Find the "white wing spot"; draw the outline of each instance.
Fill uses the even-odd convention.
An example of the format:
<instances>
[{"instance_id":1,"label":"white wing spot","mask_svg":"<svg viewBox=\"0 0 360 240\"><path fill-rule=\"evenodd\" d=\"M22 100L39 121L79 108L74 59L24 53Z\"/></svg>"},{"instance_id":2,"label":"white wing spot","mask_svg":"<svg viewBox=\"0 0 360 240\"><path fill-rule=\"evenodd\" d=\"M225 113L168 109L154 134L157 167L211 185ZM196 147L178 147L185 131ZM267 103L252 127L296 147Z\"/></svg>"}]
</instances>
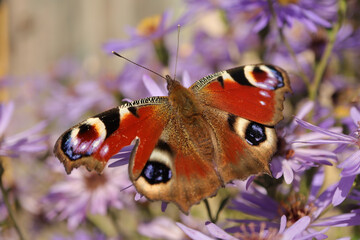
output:
<instances>
[{"instance_id":1,"label":"white wing spot","mask_svg":"<svg viewBox=\"0 0 360 240\"><path fill-rule=\"evenodd\" d=\"M258 93L261 93L259 94L265 97L270 97L270 94L267 92L262 90Z\"/></svg>"}]
</instances>

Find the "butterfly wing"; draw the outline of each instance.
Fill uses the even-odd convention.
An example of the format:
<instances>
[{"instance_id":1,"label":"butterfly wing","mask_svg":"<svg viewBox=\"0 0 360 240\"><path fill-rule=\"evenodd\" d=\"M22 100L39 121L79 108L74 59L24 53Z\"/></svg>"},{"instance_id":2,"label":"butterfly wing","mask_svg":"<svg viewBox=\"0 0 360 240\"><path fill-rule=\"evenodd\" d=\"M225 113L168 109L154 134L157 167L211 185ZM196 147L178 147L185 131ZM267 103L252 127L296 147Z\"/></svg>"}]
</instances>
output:
<instances>
[{"instance_id":1,"label":"butterfly wing","mask_svg":"<svg viewBox=\"0 0 360 240\"><path fill-rule=\"evenodd\" d=\"M284 70L274 66L266 65L247 65L249 66L240 67L217 73L204 78L195 83L191 88L200 101L204 104L206 110L204 116L211 126L215 134L220 157L215 159L215 164L223 182L226 183L234 179L245 179L253 174L264 173L271 174L269 167L269 163L273 154L275 153L277 145L277 139L274 125L283 118L282 113L284 97L285 92L290 92L291 90L288 77Z\"/></svg>"},{"instance_id":2,"label":"butterfly wing","mask_svg":"<svg viewBox=\"0 0 360 240\"><path fill-rule=\"evenodd\" d=\"M216 158L217 151L213 147L215 142L215 137L208 123L202 117L198 116L191 119L191 124L184 119L176 117L171 118L157 142L156 145L140 175L134 165L136 161L130 161L129 171L130 177L137 190L151 200L161 200L167 202L174 202L183 212L188 213L190 207L205 198L216 194L217 189L223 185L221 180L216 171L213 159Z\"/></svg>"},{"instance_id":3,"label":"butterfly wing","mask_svg":"<svg viewBox=\"0 0 360 240\"><path fill-rule=\"evenodd\" d=\"M54 148L54 153L64 165L67 173L69 174L73 168L77 168L82 165L86 166L88 170L95 170L100 173L106 165L107 161L123 147L130 144L137 137L142 140L137 143L136 168L141 169L145 166L146 162L165 126L167 122L166 112L166 108L168 101L168 97L151 97L128 103L112 109L88 119L71 128L62 135L57 141Z\"/></svg>"},{"instance_id":4,"label":"butterfly wing","mask_svg":"<svg viewBox=\"0 0 360 240\"><path fill-rule=\"evenodd\" d=\"M241 67L231 69L213 74L203 78L190 87L195 93L200 101L205 105L228 112L254 122L269 126L273 126L283 118L282 114L283 106L284 94L291 91L289 79L285 71L277 67L269 65L257 64L259 65L248 65Z\"/></svg>"},{"instance_id":5,"label":"butterfly wing","mask_svg":"<svg viewBox=\"0 0 360 240\"><path fill-rule=\"evenodd\" d=\"M206 116L215 134L217 141L217 146L219 153L219 157L215 159L215 164L223 182L227 183L235 179L239 179L244 180L253 174L266 173L270 175L269 163L272 156L275 152L277 147L277 137L274 127L263 125L215 108L208 108Z\"/></svg>"}]
</instances>

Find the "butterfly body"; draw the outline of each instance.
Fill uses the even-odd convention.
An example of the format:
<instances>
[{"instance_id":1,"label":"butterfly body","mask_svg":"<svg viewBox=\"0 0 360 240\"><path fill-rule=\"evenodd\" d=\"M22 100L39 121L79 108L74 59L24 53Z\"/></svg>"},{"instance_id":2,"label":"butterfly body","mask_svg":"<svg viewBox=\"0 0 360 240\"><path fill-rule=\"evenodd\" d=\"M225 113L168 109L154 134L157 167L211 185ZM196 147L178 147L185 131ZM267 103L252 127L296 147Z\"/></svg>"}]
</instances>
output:
<instances>
[{"instance_id":1,"label":"butterfly body","mask_svg":"<svg viewBox=\"0 0 360 240\"><path fill-rule=\"evenodd\" d=\"M198 81L189 88L185 88L178 82L167 76L169 97L150 97L125 104L86 120L70 129L60 137L55 146L55 154L63 162L68 173L74 168L84 165L90 170L101 172L109 158L135 139L135 145L130 158L129 167L129 176L138 192L150 199L176 203L183 212L188 212L190 207L205 198L215 195L218 189L234 179L245 179L253 174L265 173L270 174L269 162L276 149L276 134L273 126L282 119L282 104L285 92L291 91L286 73L279 68L268 65L250 65L212 74Z\"/></svg>"}]
</instances>

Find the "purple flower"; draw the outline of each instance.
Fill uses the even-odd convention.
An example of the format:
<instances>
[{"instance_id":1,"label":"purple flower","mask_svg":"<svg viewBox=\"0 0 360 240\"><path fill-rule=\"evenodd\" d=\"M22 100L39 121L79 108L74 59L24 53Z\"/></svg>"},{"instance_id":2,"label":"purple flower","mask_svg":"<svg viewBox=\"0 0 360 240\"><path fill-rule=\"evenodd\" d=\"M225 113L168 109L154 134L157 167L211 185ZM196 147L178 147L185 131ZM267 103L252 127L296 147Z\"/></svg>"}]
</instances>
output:
<instances>
[{"instance_id":1,"label":"purple flower","mask_svg":"<svg viewBox=\"0 0 360 240\"><path fill-rule=\"evenodd\" d=\"M286 183L288 184L292 183L296 174L300 174L309 168L324 165L332 165L329 159L336 159L336 155L330 151L316 148L307 148L300 144L295 144L294 141L301 139L307 140L319 137L315 134L311 134L300 132L300 134L294 121L289 126L277 131L278 137L278 151L274 156L271 163L271 170L274 177L278 179L283 176ZM299 112L297 116L302 119L312 108L313 103L307 102Z\"/></svg>"},{"instance_id":2,"label":"purple flower","mask_svg":"<svg viewBox=\"0 0 360 240\"><path fill-rule=\"evenodd\" d=\"M186 0L189 6L188 8L191 9L195 9L202 14L204 14L203 10L209 10L220 9L224 10L232 7L236 2L237 1L231 0L225 1L221 1L203 0Z\"/></svg>"},{"instance_id":3,"label":"purple flower","mask_svg":"<svg viewBox=\"0 0 360 240\"><path fill-rule=\"evenodd\" d=\"M138 227L138 232L142 235L148 237L152 239L184 239L184 234L172 220L166 217L158 217L147 223L141 223Z\"/></svg>"},{"instance_id":4,"label":"purple flower","mask_svg":"<svg viewBox=\"0 0 360 240\"><path fill-rule=\"evenodd\" d=\"M7 103L9 104L0 103L0 156L4 156L17 157L21 154L35 153L47 150L47 146L46 141L48 137L39 135L39 132L45 128L47 124L46 122L41 122L33 127L27 130L12 136L6 136L5 132L9 127L9 126L14 109L14 102Z\"/></svg>"},{"instance_id":5,"label":"purple flower","mask_svg":"<svg viewBox=\"0 0 360 240\"><path fill-rule=\"evenodd\" d=\"M146 97L150 96L143 83L143 75L149 73L149 72L131 63L126 63L122 71L117 78L113 86L113 87L118 89L118 92L122 93L126 98L137 99ZM156 72L161 72L163 68L159 62L152 60L156 57L152 54L143 55L139 56L135 62L148 68ZM159 83L161 81L166 82L158 77L157 78ZM150 47L146 47L147 50Z\"/></svg>"},{"instance_id":6,"label":"purple flower","mask_svg":"<svg viewBox=\"0 0 360 240\"><path fill-rule=\"evenodd\" d=\"M276 22L279 27L283 27L285 26L292 27L295 20L297 20L305 25L310 31L315 32L318 26L326 27L327 28L331 27L331 20L333 20L337 10L337 1L333 0L322 0L318 1L304 0L293 1L285 0L278 1L272 0L272 7L276 14ZM253 14L251 21L254 23L254 30L259 31L266 27L269 23L272 17L271 9L267 0L245 0L243 1L239 1L228 10L231 12L244 12Z\"/></svg>"},{"instance_id":7,"label":"purple flower","mask_svg":"<svg viewBox=\"0 0 360 240\"><path fill-rule=\"evenodd\" d=\"M74 121L78 121L87 111L97 109L104 109L109 108L115 104L110 92L99 82L88 79L84 80L82 78L80 82L71 82L72 86L65 86L58 81L52 83L49 87L48 94L50 93L51 96L41 110L44 116L48 116L51 120L56 119L61 119L60 124L68 126L68 124L74 124ZM76 77L67 75L67 77Z\"/></svg>"},{"instance_id":8,"label":"purple flower","mask_svg":"<svg viewBox=\"0 0 360 240\"><path fill-rule=\"evenodd\" d=\"M273 239L278 240L282 239L285 240L305 239L304 236L300 237L302 233L308 226L310 222L310 219L307 215L301 218L288 228L287 225L286 217L282 215L281 222L279 228L272 227L267 229L265 223L260 225L262 226L258 229L253 225L246 226L245 224L241 225L242 231L231 235L215 224L210 222L205 223L207 230L210 233L207 235L197 230L190 228L185 225L181 223L176 223L186 234L190 238L195 240L210 240L219 239L226 240L249 239L261 239L268 240ZM318 236L323 233L314 232L316 233L310 233L305 236L306 238L310 238Z\"/></svg>"},{"instance_id":9,"label":"purple flower","mask_svg":"<svg viewBox=\"0 0 360 240\"><path fill-rule=\"evenodd\" d=\"M341 176L342 177L335 191L332 203L336 206L343 202L348 194L356 177L360 172L360 113L358 109L352 106L350 113L352 119L357 128L354 132L348 135L331 131L321 128L296 118L296 122L303 127L323 135L320 138L306 141L296 141L301 143L310 145L329 144L336 144L340 146L334 151L338 153L348 150L349 154L337 167L342 169ZM326 138L323 137L325 134Z\"/></svg>"},{"instance_id":10,"label":"purple flower","mask_svg":"<svg viewBox=\"0 0 360 240\"><path fill-rule=\"evenodd\" d=\"M233 205L229 208L257 217L264 220L243 220L235 219L229 220L237 223L246 224L254 224L256 229L260 229L262 224L266 223L266 228L280 227L283 215L285 215L287 220L287 226L290 227L300 219L307 216L311 219L308 225L299 236L305 237L306 235L316 233L314 227L320 226L325 227L338 227L359 225L360 212L353 211L348 213L327 217L323 217L324 210L327 210L331 203L333 195L336 189L337 184L332 185L326 189L321 193L319 193L324 181L324 172L323 168L319 168L318 172L314 176L307 197L295 192L291 192L279 199L274 199L268 196L267 190L255 186L250 192L241 192L240 196L233 201ZM226 231L233 233L242 231L241 227L232 227ZM328 230L327 229L317 233L321 235Z\"/></svg>"},{"instance_id":11,"label":"purple flower","mask_svg":"<svg viewBox=\"0 0 360 240\"><path fill-rule=\"evenodd\" d=\"M234 66L234 63L237 64L243 53L248 50L258 46L259 42L259 37L252 31L250 26L241 18L229 20L228 26L224 26L213 33L211 30L205 29L199 29L196 33L193 42L194 55L192 60L187 65L194 64L200 58L206 68L211 68L212 72L216 71L220 71ZM207 19L203 25L209 27L209 21L212 21L215 26L217 23L218 19ZM212 73L210 71L206 74Z\"/></svg>"},{"instance_id":12,"label":"purple flower","mask_svg":"<svg viewBox=\"0 0 360 240\"><path fill-rule=\"evenodd\" d=\"M161 16L159 15L154 16L143 19L137 27L138 28L134 28L128 27L126 30L131 39L127 40L111 40L104 44L104 48L105 52L110 53L113 51L120 51L148 43L152 43L160 39L165 35L177 29L177 25L184 25L187 19L187 15L181 16L178 20L171 24L169 23L173 14L169 11L165 11Z\"/></svg>"},{"instance_id":13,"label":"purple flower","mask_svg":"<svg viewBox=\"0 0 360 240\"><path fill-rule=\"evenodd\" d=\"M356 51L359 50L360 42L360 29L354 29L352 25L348 24L342 26L337 34L337 37L334 46L334 51L337 53L345 53L342 51L349 49L352 51Z\"/></svg>"},{"instance_id":14,"label":"purple flower","mask_svg":"<svg viewBox=\"0 0 360 240\"><path fill-rule=\"evenodd\" d=\"M64 180L53 185L47 195L43 200L44 207L48 218L52 219L56 218L60 220L68 219L68 229L75 229L81 222L85 220L88 213L95 214L105 215L109 207L114 207L121 210L127 203L131 203L131 198L125 191L120 191L131 184L128 178L127 169L126 167L118 167L113 169L105 168L102 174L90 173L83 169L73 171L71 175L67 175Z\"/></svg>"}]
</instances>

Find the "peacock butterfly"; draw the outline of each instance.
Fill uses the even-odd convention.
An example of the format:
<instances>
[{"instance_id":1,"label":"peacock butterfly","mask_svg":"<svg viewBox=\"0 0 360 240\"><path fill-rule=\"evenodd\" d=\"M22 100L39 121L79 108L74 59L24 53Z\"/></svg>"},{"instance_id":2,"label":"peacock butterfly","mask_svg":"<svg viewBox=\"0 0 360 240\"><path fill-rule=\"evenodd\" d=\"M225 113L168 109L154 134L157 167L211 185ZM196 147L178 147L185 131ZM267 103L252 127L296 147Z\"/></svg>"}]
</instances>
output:
<instances>
[{"instance_id":1,"label":"peacock butterfly","mask_svg":"<svg viewBox=\"0 0 360 240\"><path fill-rule=\"evenodd\" d=\"M283 118L282 114L284 94L291 91L289 79L285 71L278 67L270 65L258 64L238 67L207 76L194 83L190 88L186 88L170 76L166 76L168 93L168 97L149 97L124 104L83 121L62 134L55 144L54 153L64 165L68 174L75 168L84 165L89 171L94 170L100 173L112 156L135 139L135 145L132 151L128 168L130 178L138 192L150 200L161 200L165 202L174 202L183 212L188 213L190 207L205 198L215 195L218 189L234 179L244 179L254 174L265 173L271 175L269 167L270 160L277 148L277 138L274 126Z\"/></svg>"}]
</instances>

